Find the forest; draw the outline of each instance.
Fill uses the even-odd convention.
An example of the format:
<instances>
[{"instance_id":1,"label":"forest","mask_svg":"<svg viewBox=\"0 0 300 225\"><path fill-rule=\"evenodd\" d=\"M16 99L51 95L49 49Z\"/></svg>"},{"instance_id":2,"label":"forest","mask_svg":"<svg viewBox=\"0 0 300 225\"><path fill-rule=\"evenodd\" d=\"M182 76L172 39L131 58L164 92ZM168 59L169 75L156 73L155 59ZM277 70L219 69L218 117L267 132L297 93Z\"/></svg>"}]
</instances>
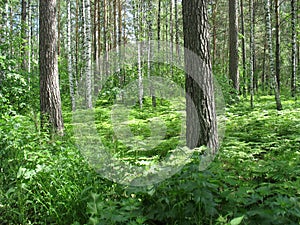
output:
<instances>
[{"instance_id":1,"label":"forest","mask_svg":"<svg viewBox=\"0 0 300 225\"><path fill-rule=\"evenodd\" d=\"M300 225L300 0L98 0L0 0L0 224L21 224L158 225Z\"/></svg>"}]
</instances>

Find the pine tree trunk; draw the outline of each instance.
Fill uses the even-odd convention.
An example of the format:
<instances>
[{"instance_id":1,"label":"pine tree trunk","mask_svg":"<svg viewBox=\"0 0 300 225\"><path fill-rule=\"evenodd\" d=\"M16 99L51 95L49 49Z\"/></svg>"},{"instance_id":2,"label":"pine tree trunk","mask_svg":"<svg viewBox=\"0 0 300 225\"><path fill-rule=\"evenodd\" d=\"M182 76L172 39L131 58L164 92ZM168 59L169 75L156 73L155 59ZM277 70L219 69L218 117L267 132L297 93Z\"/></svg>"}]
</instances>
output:
<instances>
[{"instance_id":1,"label":"pine tree trunk","mask_svg":"<svg viewBox=\"0 0 300 225\"><path fill-rule=\"evenodd\" d=\"M233 84L233 86L238 92L239 90L239 79L238 62L239 58L238 57L238 27L237 6L237 0L229 0L229 74Z\"/></svg>"},{"instance_id":2,"label":"pine tree trunk","mask_svg":"<svg viewBox=\"0 0 300 225\"><path fill-rule=\"evenodd\" d=\"M56 27L57 23L56 10L56 0L50 0L46 1L40 0L39 11L40 15L39 20L39 60L40 82L40 100L41 120L41 124L42 128L46 128L47 125L49 125L51 130L58 133L62 134L64 126L63 123L61 107L61 102L59 84L58 72L57 49L57 32Z\"/></svg>"},{"instance_id":3,"label":"pine tree trunk","mask_svg":"<svg viewBox=\"0 0 300 225\"><path fill-rule=\"evenodd\" d=\"M186 84L186 102L187 106L186 111L186 129L187 146L192 149L199 146L207 145L213 152L217 151L219 145L218 140L216 116L214 97L212 72L211 67L209 43L209 32L206 1L196 0L183 0L183 28L184 36L185 58ZM190 53L191 50L197 57Z\"/></svg>"},{"instance_id":4,"label":"pine tree trunk","mask_svg":"<svg viewBox=\"0 0 300 225\"><path fill-rule=\"evenodd\" d=\"M281 100L280 99L280 95L276 78L274 62L273 54L272 37L271 15L270 12L270 0L266 0L266 29L268 46L269 54L270 67L270 71L272 82L273 87L274 85L275 97L275 98L277 110L282 110Z\"/></svg>"}]
</instances>

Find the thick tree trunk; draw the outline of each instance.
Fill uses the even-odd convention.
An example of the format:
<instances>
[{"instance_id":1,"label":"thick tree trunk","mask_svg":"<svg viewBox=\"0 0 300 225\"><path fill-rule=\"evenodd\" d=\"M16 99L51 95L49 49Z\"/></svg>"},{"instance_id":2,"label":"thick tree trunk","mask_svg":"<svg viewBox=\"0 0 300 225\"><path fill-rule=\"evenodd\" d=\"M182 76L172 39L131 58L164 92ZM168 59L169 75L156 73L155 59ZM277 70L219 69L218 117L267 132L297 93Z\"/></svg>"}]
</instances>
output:
<instances>
[{"instance_id":1,"label":"thick tree trunk","mask_svg":"<svg viewBox=\"0 0 300 225\"><path fill-rule=\"evenodd\" d=\"M62 134L64 126L63 123L61 107L61 102L59 84L58 72L57 49L57 33L56 0L40 0L39 11L41 16L39 18L39 60L40 82L40 99L41 121L41 125L44 129L48 124L51 130L55 132Z\"/></svg>"},{"instance_id":2,"label":"thick tree trunk","mask_svg":"<svg viewBox=\"0 0 300 225\"><path fill-rule=\"evenodd\" d=\"M238 61L239 60L238 53L238 27L237 6L237 0L229 0L229 76L232 81L234 89L235 88L238 92L239 90L239 80Z\"/></svg>"},{"instance_id":3,"label":"thick tree trunk","mask_svg":"<svg viewBox=\"0 0 300 225\"><path fill-rule=\"evenodd\" d=\"M209 31L208 22L206 1L196 0L183 0L183 24L185 55L186 85L186 121L187 128L186 132L187 146L192 149L196 147L205 145L214 152L216 152L219 144L218 140L216 116L213 86L213 80L211 67L209 43Z\"/></svg>"}]
</instances>

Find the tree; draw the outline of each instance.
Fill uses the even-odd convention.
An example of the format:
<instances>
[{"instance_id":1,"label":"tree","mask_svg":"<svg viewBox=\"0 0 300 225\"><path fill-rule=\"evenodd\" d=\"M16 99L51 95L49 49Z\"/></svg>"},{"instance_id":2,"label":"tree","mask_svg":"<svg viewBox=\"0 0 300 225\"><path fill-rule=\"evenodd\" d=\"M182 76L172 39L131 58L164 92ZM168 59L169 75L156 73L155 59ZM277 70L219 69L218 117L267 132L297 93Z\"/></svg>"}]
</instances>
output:
<instances>
[{"instance_id":1,"label":"tree","mask_svg":"<svg viewBox=\"0 0 300 225\"><path fill-rule=\"evenodd\" d=\"M71 41L71 3L70 1L72 0L67 0L67 8L68 12L67 19L67 45L68 63L68 69L69 83L70 95L71 99L72 111L75 111L76 106L75 105L75 100L74 83L72 65L72 60Z\"/></svg>"},{"instance_id":2,"label":"tree","mask_svg":"<svg viewBox=\"0 0 300 225\"><path fill-rule=\"evenodd\" d=\"M83 62L84 60L83 74L85 81L86 92L86 96L87 108L92 108L92 60L91 39L91 25L90 4L90 0L83 0L83 29L83 44L84 42L83 51Z\"/></svg>"},{"instance_id":3,"label":"tree","mask_svg":"<svg viewBox=\"0 0 300 225\"><path fill-rule=\"evenodd\" d=\"M295 0L291 0L291 17L292 37L292 64L291 83L291 93L292 97L295 97L296 91L296 75L297 70L296 55L297 51L296 32L296 10L295 8L296 4Z\"/></svg>"},{"instance_id":4,"label":"tree","mask_svg":"<svg viewBox=\"0 0 300 225\"><path fill-rule=\"evenodd\" d=\"M275 28L276 26L275 33L276 45L275 52L276 64L275 62L276 68L275 66L276 76L276 81L278 85L278 89L280 93L280 62L281 64L280 59L280 11L279 0L275 0L275 24L276 22Z\"/></svg>"},{"instance_id":5,"label":"tree","mask_svg":"<svg viewBox=\"0 0 300 225\"><path fill-rule=\"evenodd\" d=\"M254 9L253 0L250 0L250 25L251 23L250 28L250 100L251 108L255 107L254 106L254 102L253 104L254 98L254 19L253 21L254 15Z\"/></svg>"},{"instance_id":6,"label":"tree","mask_svg":"<svg viewBox=\"0 0 300 225\"><path fill-rule=\"evenodd\" d=\"M241 0L240 3L240 8L241 16L240 14L241 20L241 26L242 44L242 63L243 67L242 74L243 83L242 92L245 97L246 93L246 51L245 38L245 34L244 17L244 7L243 0Z\"/></svg>"},{"instance_id":7,"label":"tree","mask_svg":"<svg viewBox=\"0 0 300 225\"><path fill-rule=\"evenodd\" d=\"M41 120L41 124L42 128L45 128L47 123L49 125L51 130L58 133L62 134L64 126L63 122L61 106L61 102L59 84L58 72L57 49L57 32L56 28L57 24L56 9L56 0L39 0L39 11L41 16L39 18L39 61L40 83L40 102Z\"/></svg>"},{"instance_id":8,"label":"tree","mask_svg":"<svg viewBox=\"0 0 300 225\"><path fill-rule=\"evenodd\" d=\"M272 35L271 17L270 10L270 0L266 0L266 29L268 46L269 54L270 68L270 72L275 93L275 98L277 110L282 110L282 106L281 103L279 90L278 83L276 79L275 69L274 62L273 54Z\"/></svg>"},{"instance_id":9,"label":"tree","mask_svg":"<svg viewBox=\"0 0 300 225\"><path fill-rule=\"evenodd\" d=\"M239 82L238 59L239 61L238 54L238 26L237 5L237 0L229 0L229 76L232 81L233 85L233 87L237 90L239 90Z\"/></svg>"},{"instance_id":10,"label":"tree","mask_svg":"<svg viewBox=\"0 0 300 225\"><path fill-rule=\"evenodd\" d=\"M198 146L206 145L215 152L218 147L218 141L216 115L215 109L212 72L210 56L209 41L209 33L207 11L207 5L206 1L198 0L182 0L183 14L183 21L184 43L185 50L186 90L186 123L187 129L186 133L187 145L190 148L194 148Z\"/></svg>"}]
</instances>

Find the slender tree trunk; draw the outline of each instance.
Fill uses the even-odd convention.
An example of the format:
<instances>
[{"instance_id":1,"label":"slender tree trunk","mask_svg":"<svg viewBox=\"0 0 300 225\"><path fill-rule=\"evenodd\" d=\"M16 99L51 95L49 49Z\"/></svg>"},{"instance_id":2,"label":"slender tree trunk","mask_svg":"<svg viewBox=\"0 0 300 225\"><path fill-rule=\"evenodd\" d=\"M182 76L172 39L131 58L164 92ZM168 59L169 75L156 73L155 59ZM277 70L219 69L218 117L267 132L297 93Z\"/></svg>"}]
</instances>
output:
<instances>
[{"instance_id":1,"label":"slender tree trunk","mask_svg":"<svg viewBox=\"0 0 300 225\"><path fill-rule=\"evenodd\" d=\"M46 1L40 0L39 11L40 15L39 20L39 60L40 82L40 100L41 120L41 124L42 128L45 128L47 124L49 125L51 130L58 133L62 134L64 126L62 117L61 104L59 84L58 72L57 49L57 32L56 28L57 24L56 5L56 0L48 0Z\"/></svg>"},{"instance_id":2,"label":"slender tree trunk","mask_svg":"<svg viewBox=\"0 0 300 225\"><path fill-rule=\"evenodd\" d=\"M57 27L58 31L57 46L57 53L59 57L60 53L60 41L61 37L60 39L61 33L60 25L61 15L60 17L61 11L60 0L57 0Z\"/></svg>"},{"instance_id":3,"label":"slender tree trunk","mask_svg":"<svg viewBox=\"0 0 300 225\"><path fill-rule=\"evenodd\" d=\"M70 95L71 101L72 111L75 111L76 107L75 104L75 100L74 83L72 67L72 61L71 40L71 3L70 1L72 0L67 0L67 39L67 45L68 63L68 69L69 83Z\"/></svg>"},{"instance_id":4,"label":"slender tree trunk","mask_svg":"<svg viewBox=\"0 0 300 225\"><path fill-rule=\"evenodd\" d=\"M174 6L175 22L175 37L176 51L177 57L180 57L179 48L179 26L178 11L178 2L179 1L175 0ZM180 62L180 58L178 58L179 63Z\"/></svg>"},{"instance_id":5,"label":"slender tree trunk","mask_svg":"<svg viewBox=\"0 0 300 225\"><path fill-rule=\"evenodd\" d=\"M266 74L266 59L267 59L266 55L267 45L267 41L265 40L264 48L263 53L263 68L261 81L262 83L262 90L264 93L265 89L265 88L268 84L268 80Z\"/></svg>"},{"instance_id":6,"label":"slender tree trunk","mask_svg":"<svg viewBox=\"0 0 300 225\"><path fill-rule=\"evenodd\" d=\"M219 1L215 1L212 6L212 22L213 26L212 30L213 40L213 51L212 60L212 64L215 64L217 53L217 18L216 20L217 14L217 2Z\"/></svg>"},{"instance_id":7,"label":"slender tree trunk","mask_svg":"<svg viewBox=\"0 0 300 225\"><path fill-rule=\"evenodd\" d=\"M250 28L250 104L252 109L254 106L254 69L254 48L254 19L253 21L254 13L254 7L253 0L250 0L250 19L251 23Z\"/></svg>"},{"instance_id":8,"label":"slender tree trunk","mask_svg":"<svg viewBox=\"0 0 300 225\"><path fill-rule=\"evenodd\" d=\"M229 76L232 81L233 85L233 86L238 92L239 90L239 83L238 58L238 27L237 6L237 0L229 0Z\"/></svg>"},{"instance_id":9,"label":"slender tree trunk","mask_svg":"<svg viewBox=\"0 0 300 225\"><path fill-rule=\"evenodd\" d=\"M21 5L22 3L21 16L21 37L23 41L21 48L22 66L22 70L27 71L28 71L27 55L28 55L26 48L26 45L28 45L27 30L27 2L26 0L22 0Z\"/></svg>"},{"instance_id":10,"label":"slender tree trunk","mask_svg":"<svg viewBox=\"0 0 300 225\"><path fill-rule=\"evenodd\" d=\"M271 17L270 10L270 0L265 0L266 2L266 27L268 46L269 53L270 71L271 75L272 83L274 87L275 94L275 98L277 110L282 110L282 106L281 103L279 90L278 85L276 78L274 62L273 54L272 37Z\"/></svg>"},{"instance_id":11,"label":"slender tree trunk","mask_svg":"<svg viewBox=\"0 0 300 225\"><path fill-rule=\"evenodd\" d=\"M79 0L76 0L76 5L75 22L75 79L77 83L79 76L80 73L79 70L79 38Z\"/></svg>"},{"instance_id":12,"label":"slender tree trunk","mask_svg":"<svg viewBox=\"0 0 300 225\"><path fill-rule=\"evenodd\" d=\"M297 64L296 60L297 56L297 51L296 32L296 8L296 0L291 0L291 17L292 37L292 64L291 83L291 93L292 97L295 97L296 95L296 82Z\"/></svg>"},{"instance_id":13,"label":"slender tree trunk","mask_svg":"<svg viewBox=\"0 0 300 225\"><path fill-rule=\"evenodd\" d=\"M243 69L242 71L243 83L242 92L245 97L246 95L247 80L246 75L246 53L245 36L244 19L244 5L243 0L240 1L241 20L241 25L242 43L242 65Z\"/></svg>"},{"instance_id":14,"label":"slender tree trunk","mask_svg":"<svg viewBox=\"0 0 300 225\"><path fill-rule=\"evenodd\" d=\"M85 80L86 94L86 98L87 108L92 108L92 75L91 77L92 71L92 63L91 58L92 60L91 41L91 26L90 5L90 0L83 0L83 14L84 12L83 21L84 19L83 24L84 24L83 29L83 45L84 43L83 50L84 48L83 59L84 63L83 70L83 75Z\"/></svg>"},{"instance_id":15,"label":"slender tree trunk","mask_svg":"<svg viewBox=\"0 0 300 225\"><path fill-rule=\"evenodd\" d=\"M182 4L183 8L183 24L185 55L186 85L187 109L186 115L187 125L186 137L187 139L187 146L192 149L198 146L206 145L215 153L219 145L218 140L216 116L213 86L213 80L211 66L209 43L209 33L206 1L196 0L183 0ZM190 51L194 52L199 57L196 58Z\"/></svg>"},{"instance_id":16,"label":"slender tree trunk","mask_svg":"<svg viewBox=\"0 0 300 225\"><path fill-rule=\"evenodd\" d=\"M275 67L276 75L276 79L278 86L278 90L280 94L281 81L280 74L280 11L279 0L275 0L275 16L276 26L275 33L276 43L275 54L276 60Z\"/></svg>"},{"instance_id":17,"label":"slender tree trunk","mask_svg":"<svg viewBox=\"0 0 300 225\"><path fill-rule=\"evenodd\" d=\"M173 41L174 37L173 26L173 0L171 0L169 4L170 4L169 14L170 18L169 17L170 22L169 20L170 26L170 74L172 78L173 76L173 65L172 67L173 59Z\"/></svg>"}]
</instances>

